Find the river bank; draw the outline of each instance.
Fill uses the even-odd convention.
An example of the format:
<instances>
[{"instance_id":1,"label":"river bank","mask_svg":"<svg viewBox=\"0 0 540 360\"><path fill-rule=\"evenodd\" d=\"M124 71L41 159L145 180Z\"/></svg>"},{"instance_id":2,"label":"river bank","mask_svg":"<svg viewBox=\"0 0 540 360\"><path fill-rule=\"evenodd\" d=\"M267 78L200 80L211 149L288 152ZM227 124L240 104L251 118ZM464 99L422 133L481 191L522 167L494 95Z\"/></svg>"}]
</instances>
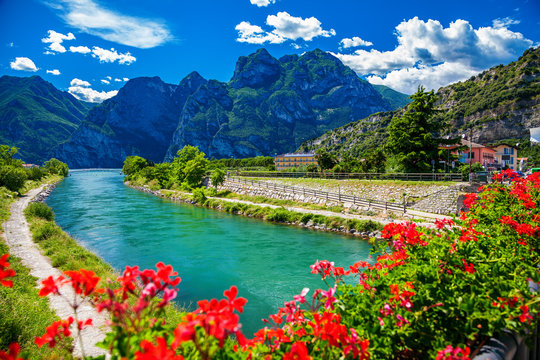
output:
<instances>
[{"instance_id":1,"label":"river bank","mask_svg":"<svg viewBox=\"0 0 540 360\"><path fill-rule=\"evenodd\" d=\"M140 191L173 201L201 206L238 215L258 218L262 220L305 228L312 230L325 231L361 238L367 240L375 238L380 240L381 230L385 224L410 220L410 217L401 219L387 218L354 214L344 212L338 213L327 210L320 210L291 206L282 206L236 199L221 198L209 196L199 200L191 193L169 190L153 190L148 187L134 185L125 181L125 185ZM435 225L430 222L417 222L417 225L431 228ZM283 212L275 216L267 211L256 209L270 209ZM438 218L447 218L446 216L434 215Z\"/></svg>"}]
</instances>

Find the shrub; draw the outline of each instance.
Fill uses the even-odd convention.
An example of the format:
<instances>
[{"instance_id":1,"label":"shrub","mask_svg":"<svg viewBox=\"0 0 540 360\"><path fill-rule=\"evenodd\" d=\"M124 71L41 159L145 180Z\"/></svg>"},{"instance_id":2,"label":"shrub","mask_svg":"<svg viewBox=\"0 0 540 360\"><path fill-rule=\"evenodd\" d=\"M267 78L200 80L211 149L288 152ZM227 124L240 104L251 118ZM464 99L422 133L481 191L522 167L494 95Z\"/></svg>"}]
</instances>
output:
<instances>
[{"instance_id":1,"label":"shrub","mask_svg":"<svg viewBox=\"0 0 540 360\"><path fill-rule=\"evenodd\" d=\"M4 166L0 168L0 185L5 187L9 190L19 192L23 187L27 179L27 175L25 171L22 167L12 166Z\"/></svg>"},{"instance_id":2,"label":"shrub","mask_svg":"<svg viewBox=\"0 0 540 360\"><path fill-rule=\"evenodd\" d=\"M291 213L285 209L281 208L276 208L278 209L272 209L268 215L266 217L267 220L277 222L287 222L291 221Z\"/></svg>"},{"instance_id":3,"label":"shrub","mask_svg":"<svg viewBox=\"0 0 540 360\"><path fill-rule=\"evenodd\" d=\"M39 181L45 175L41 169L36 167L34 167L32 168L26 169L27 176L28 180L32 180Z\"/></svg>"},{"instance_id":4,"label":"shrub","mask_svg":"<svg viewBox=\"0 0 540 360\"><path fill-rule=\"evenodd\" d=\"M69 171L68 165L55 158L51 158L51 159L45 162L43 168L48 172L51 174L57 174L62 176L65 177L68 175Z\"/></svg>"},{"instance_id":5,"label":"shrub","mask_svg":"<svg viewBox=\"0 0 540 360\"><path fill-rule=\"evenodd\" d=\"M34 241L39 242L50 238L53 236L60 234L60 229L55 224L51 222L47 222L40 227L34 230L33 233L33 237Z\"/></svg>"},{"instance_id":6,"label":"shrub","mask_svg":"<svg viewBox=\"0 0 540 360\"><path fill-rule=\"evenodd\" d=\"M25 210L25 215L33 217L38 217L44 219L48 221L53 221L55 216L54 212L53 211L50 207L43 203L39 202L31 202Z\"/></svg>"},{"instance_id":7,"label":"shrub","mask_svg":"<svg viewBox=\"0 0 540 360\"><path fill-rule=\"evenodd\" d=\"M192 199L196 202L200 204L204 204L204 203L207 199L204 188L196 188L195 190L194 188L192 195Z\"/></svg>"}]
</instances>

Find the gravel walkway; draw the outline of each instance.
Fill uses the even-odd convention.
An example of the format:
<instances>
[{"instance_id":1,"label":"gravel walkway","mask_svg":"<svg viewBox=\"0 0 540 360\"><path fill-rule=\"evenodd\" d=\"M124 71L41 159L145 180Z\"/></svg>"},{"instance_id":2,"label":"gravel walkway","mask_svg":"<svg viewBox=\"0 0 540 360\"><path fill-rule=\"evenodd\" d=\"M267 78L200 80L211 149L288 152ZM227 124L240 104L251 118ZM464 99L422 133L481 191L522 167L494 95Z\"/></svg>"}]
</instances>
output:
<instances>
[{"instance_id":1,"label":"gravel walkway","mask_svg":"<svg viewBox=\"0 0 540 360\"><path fill-rule=\"evenodd\" d=\"M52 275L56 277L61 275L61 271L51 265L50 259L42 254L38 246L34 243L26 220L23 212L31 200L43 190L44 185L31 191L11 205L11 216L3 225L5 239L12 255L21 258L23 265L30 269L32 275L39 279L35 287L41 288L41 281ZM106 323L106 315L97 311L86 299L77 310L79 320L93 319L94 326L85 328L82 332L82 341L84 348L84 355L89 356L96 356L108 353L104 350L95 345L104 339L107 328ZM50 306L60 318L65 319L73 315L73 311L67 302L63 297L49 295ZM80 341L76 338L74 342L73 356L82 358L83 351ZM69 299L73 299L75 295L73 289L69 286L63 286L60 291ZM76 334L74 326L71 333Z\"/></svg>"}]
</instances>

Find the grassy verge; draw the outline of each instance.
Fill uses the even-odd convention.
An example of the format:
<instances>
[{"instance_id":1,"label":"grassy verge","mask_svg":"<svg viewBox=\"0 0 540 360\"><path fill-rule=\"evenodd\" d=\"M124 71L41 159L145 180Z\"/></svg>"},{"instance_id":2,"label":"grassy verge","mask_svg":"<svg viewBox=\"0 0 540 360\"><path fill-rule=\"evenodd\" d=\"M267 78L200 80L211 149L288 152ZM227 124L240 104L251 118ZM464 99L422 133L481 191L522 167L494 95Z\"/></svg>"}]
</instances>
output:
<instances>
[{"instance_id":1,"label":"grassy verge","mask_svg":"<svg viewBox=\"0 0 540 360\"><path fill-rule=\"evenodd\" d=\"M31 275L28 268L24 266L19 258L10 255L9 261L16 274L13 279L13 288L0 287L0 349L6 350L12 342L18 342L21 346L22 354L27 359L72 359L71 353L58 347L53 349L45 348L39 349L34 342L35 337L43 335L47 326L59 319L49 307L47 298L39 297L36 285L37 278ZM0 186L0 223L6 222L10 215L10 205L19 197L14 193ZM58 176L45 177L41 182L27 181L23 193L44 183L60 180ZM9 248L0 237L0 254L9 253ZM70 346L70 341L64 341L63 345Z\"/></svg>"},{"instance_id":2,"label":"grassy verge","mask_svg":"<svg viewBox=\"0 0 540 360\"><path fill-rule=\"evenodd\" d=\"M45 346L40 350L34 342L35 337L43 335L50 324L59 319L49 307L48 298L39 297L36 285L37 278L29 274L29 269L23 266L19 258L10 256L9 260L12 268L16 271L16 275L13 279L13 288L0 287L0 349L7 349L10 343L18 342L27 359L72 359L71 353L58 347L51 349ZM9 248L4 244L0 242L0 254L9 253ZM70 346L68 341L63 341L64 345Z\"/></svg>"},{"instance_id":3,"label":"grassy verge","mask_svg":"<svg viewBox=\"0 0 540 360\"><path fill-rule=\"evenodd\" d=\"M170 190L160 190L161 195L166 198L173 198L179 200L192 201L202 206L227 212L233 214L241 215L279 223L283 223L297 225L301 223L306 224L310 221L316 226L330 230L334 230L349 231L353 228L357 232L372 232L378 230L382 230L383 225L377 222L370 220L347 219L335 216L327 216L309 213L301 213L288 210L284 208L273 208L241 203L231 202L213 198L207 198L204 190L200 189L196 189L192 195L187 193Z\"/></svg>"},{"instance_id":4,"label":"grassy verge","mask_svg":"<svg viewBox=\"0 0 540 360\"><path fill-rule=\"evenodd\" d=\"M210 192L211 196L215 197L232 199L248 201L256 203L261 203L274 205L279 206L291 206L314 210L322 210L340 213L346 209L342 206L328 206L322 205L312 204L290 200L285 200L269 198L262 196L255 196L245 195L234 193L226 190L224 191L214 192Z\"/></svg>"}]
</instances>

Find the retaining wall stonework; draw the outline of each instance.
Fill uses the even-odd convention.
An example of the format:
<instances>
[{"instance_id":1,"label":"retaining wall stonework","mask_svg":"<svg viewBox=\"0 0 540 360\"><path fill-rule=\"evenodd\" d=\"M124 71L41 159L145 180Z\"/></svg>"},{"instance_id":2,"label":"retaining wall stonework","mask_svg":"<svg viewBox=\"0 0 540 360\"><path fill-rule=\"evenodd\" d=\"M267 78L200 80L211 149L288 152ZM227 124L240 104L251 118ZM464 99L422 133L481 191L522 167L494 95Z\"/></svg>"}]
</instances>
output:
<instances>
[{"instance_id":1,"label":"retaining wall stonework","mask_svg":"<svg viewBox=\"0 0 540 360\"><path fill-rule=\"evenodd\" d=\"M289 200L309 203L330 206L343 206L348 209L364 211L372 209L344 202L342 203L311 195L304 195L299 187L299 191L294 193L281 191L249 184L235 182L226 180L224 184L218 187L218 190L227 190L239 194L253 196L262 196L268 198L283 200ZM437 191L429 191L421 200L414 202L409 202L407 206L412 209L437 214L455 214L459 212L460 208L459 198L467 188L467 184L458 184L444 187L438 186ZM377 189L369 194L371 199L386 201L390 199L381 198L378 194L387 194L395 192L395 186L389 185L380 185Z\"/></svg>"}]
</instances>

